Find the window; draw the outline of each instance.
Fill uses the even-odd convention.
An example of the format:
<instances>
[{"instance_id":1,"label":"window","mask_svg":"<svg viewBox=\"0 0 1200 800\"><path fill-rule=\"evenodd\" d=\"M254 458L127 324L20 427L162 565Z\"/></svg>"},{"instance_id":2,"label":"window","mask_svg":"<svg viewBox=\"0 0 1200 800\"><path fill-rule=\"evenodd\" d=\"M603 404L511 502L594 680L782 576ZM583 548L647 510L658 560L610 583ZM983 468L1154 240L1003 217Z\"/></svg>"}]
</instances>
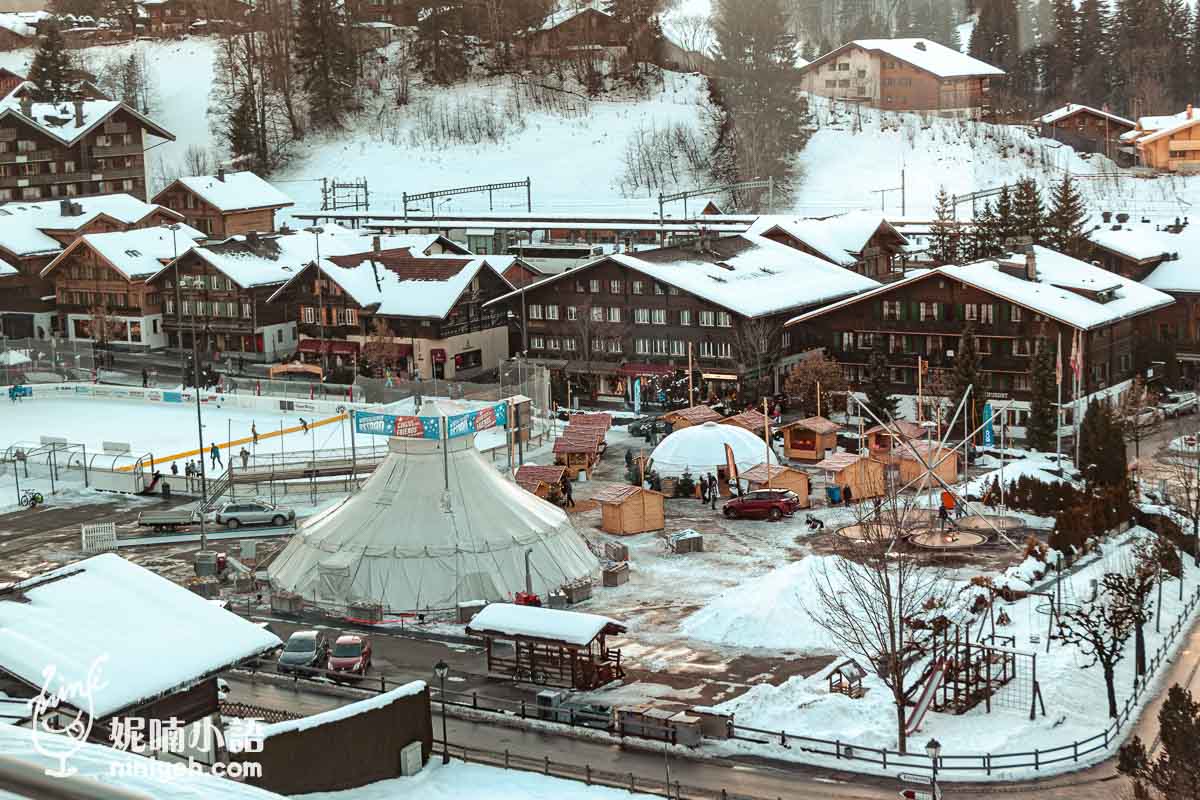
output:
<instances>
[{"instance_id":1,"label":"window","mask_svg":"<svg viewBox=\"0 0 1200 800\"><path fill-rule=\"evenodd\" d=\"M608 321L611 323L621 323L621 308L616 306L608 308Z\"/></svg>"},{"instance_id":2,"label":"window","mask_svg":"<svg viewBox=\"0 0 1200 800\"><path fill-rule=\"evenodd\" d=\"M1012 351L1014 356L1028 356L1032 354L1032 345L1031 340L1018 338L1012 341Z\"/></svg>"},{"instance_id":3,"label":"window","mask_svg":"<svg viewBox=\"0 0 1200 800\"><path fill-rule=\"evenodd\" d=\"M675 340L671 342L671 355L676 356L682 356L686 355L686 342L679 340Z\"/></svg>"},{"instance_id":4,"label":"window","mask_svg":"<svg viewBox=\"0 0 1200 800\"><path fill-rule=\"evenodd\" d=\"M712 342L707 340L699 342L699 358L710 358L714 357L714 347Z\"/></svg>"},{"instance_id":5,"label":"window","mask_svg":"<svg viewBox=\"0 0 1200 800\"><path fill-rule=\"evenodd\" d=\"M994 324L994 304L980 304L980 322L987 324Z\"/></svg>"},{"instance_id":6,"label":"window","mask_svg":"<svg viewBox=\"0 0 1200 800\"><path fill-rule=\"evenodd\" d=\"M545 318L548 320L553 320L555 321L559 319L559 307L555 304L548 304L545 309Z\"/></svg>"},{"instance_id":7,"label":"window","mask_svg":"<svg viewBox=\"0 0 1200 800\"><path fill-rule=\"evenodd\" d=\"M679 311L679 325L684 326L688 326L692 325L692 314L690 310L684 309Z\"/></svg>"},{"instance_id":8,"label":"window","mask_svg":"<svg viewBox=\"0 0 1200 800\"><path fill-rule=\"evenodd\" d=\"M857 333L857 347L861 350L869 350L873 348L874 344L874 334L870 333Z\"/></svg>"},{"instance_id":9,"label":"window","mask_svg":"<svg viewBox=\"0 0 1200 800\"><path fill-rule=\"evenodd\" d=\"M654 285L654 291L656 295L665 295L665 290L662 284L655 282Z\"/></svg>"},{"instance_id":10,"label":"window","mask_svg":"<svg viewBox=\"0 0 1200 800\"><path fill-rule=\"evenodd\" d=\"M1017 374L1012 376L1012 389L1018 391L1029 391L1031 387L1030 376L1027 374Z\"/></svg>"},{"instance_id":11,"label":"window","mask_svg":"<svg viewBox=\"0 0 1200 800\"><path fill-rule=\"evenodd\" d=\"M123 191L129 192L134 190L134 186L135 182L131 179L123 179L121 184Z\"/></svg>"},{"instance_id":12,"label":"window","mask_svg":"<svg viewBox=\"0 0 1200 800\"><path fill-rule=\"evenodd\" d=\"M614 338L608 341L608 352L611 354L619 354L623 352L622 340Z\"/></svg>"},{"instance_id":13,"label":"window","mask_svg":"<svg viewBox=\"0 0 1200 800\"><path fill-rule=\"evenodd\" d=\"M716 312L716 322L718 327L732 327L732 320L731 315L727 312Z\"/></svg>"},{"instance_id":14,"label":"window","mask_svg":"<svg viewBox=\"0 0 1200 800\"><path fill-rule=\"evenodd\" d=\"M732 359L732 345L728 342L716 342L716 357L724 359Z\"/></svg>"},{"instance_id":15,"label":"window","mask_svg":"<svg viewBox=\"0 0 1200 800\"><path fill-rule=\"evenodd\" d=\"M646 355L650 354L650 339L639 338L635 340L635 354L640 355Z\"/></svg>"},{"instance_id":16,"label":"window","mask_svg":"<svg viewBox=\"0 0 1200 800\"><path fill-rule=\"evenodd\" d=\"M252 316L252 304L248 302L242 302L242 317L249 320Z\"/></svg>"},{"instance_id":17,"label":"window","mask_svg":"<svg viewBox=\"0 0 1200 800\"><path fill-rule=\"evenodd\" d=\"M1130 354L1121 354L1118 358L1118 368L1122 373L1127 372L1130 368Z\"/></svg>"},{"instance_id":18,"label":"window","mask_svg":"<svg viewBox=\"0 0 1200 800\"><path fill-rule=\"evenodd\" d=\"M937 320L939 317L938 311L939 307L937 303L921 301L919 305L919 313L920 321Z\"/></svg>"},{"instance_id":19,"label":"window","mask_svg":"<svg viewBox=\"0 0 1200 800\"><path fill-rule=\"evenodd\" d=\"M33 152L36 148L35 142L28 140L17 140L17 153L26 153ZM102 139L103 137L98 137Z\"/></svg>"},{"instance_id":20,"label":"window","mask_svg":"<svg viewBox=\"0 0 1200 800\"><path fill-rule=\"evenodd\" d=\"M592 338L591 348L593 353L603 353L605 350L605 340L601 338Z\"/></svg>"},{"instance_id":21,"label":"window","mask_svg":"<svg viewBox=\"0 0 1200 800\"><path fill-rule=\"evenodd\" d=\"M842 79L838 81L838 88L850 88L850 79Z\"/></svg>"},{"instance_id":22,"label":"window","mask_svg":"<svg viewBox=\"0 0 1200 800\"><path fill-rule=\"evenodd\" d=\"M656 339L654 342L654 355L669 355L671 344L669 340L663 339Z\"/></svg>"},{"instance_id":23,"label":"window","mask_svg":"<svg viewBox=\"0 0 1200 800\"><path fill-rule=\"evenodd\" d=\"M545 344L543 336L534 336L530 338L530 345L531 349L540 350L545 349Z\"/></svg>"},{"instance_id":24,"label":"window","mask_svg":"<svg viewBox=\"0 0 1200 800\"><path fill-rule=\"evenodd\" d=\"M679 295L679 289L674 286L668 286L668 296L675 296Z\"/></svg>"},{"instance_id":25,"label":"window","mask_svg":"<svg viewBox=\"0 0 1200 800\"><path fill-rule=\"evenodd\" d=\"M191 301L184 300L181 305L182 313L185 315L192 315L192 307ZM306 308L304 309L306 318L310 315L312 309Z\"/></svg>"},{"instance_id":26,"label":"window","mask_svg":"<svg viewBox=\"0 0 1200 800\"><path fill-rule=\"evenodd\" d=\"M598 306L591 307L591 320L594 322L603 322L605 317L604 311L604 307Z\"/></svg>"},{"instance_id":27,"label":"window","mask_svg":"<svg viewBox=\"0 0 1200 800\"><path fill-rule=\"evenodd\" d=\"M302 318L305 324L312 324L316 321L314 308L305 306L302 310ZM188 301L184 301L183 305L185 314L190 313L188 309Z\"/></svg>"},{"instance_id":28,"label":"window","mask_svg":"<svg viewBox=\"0 0 1200 800\"><path fill-rule=\"evenodd\" d=\"M590 279L589 284L590 292L597 295L600 291L600 279Z\"/></svg>"},{"instance_id":29,"label":"window","mask_svg":"<svg viewBox=\"0 0 1200 800\"><path fill-rule=\"evenodd\" d=\"M977 337L977 342L978 352L982 355L988 355L992 353L992 339L985 337Z\"/></svg>"},{"instance_id":30,"label":"window","mask_svg":"<svg viewBox=\"0 0 1200 800\"><path fill-rule=\"evenodd\" d=\"M561 350L561 340L557 337L547 337L547 349L552 350Z\"/></svg>"},{"instance_id":31,"label":"window","mask_svg":"<svg viewBox=\"0 0 1200 800\"><path fill-rule=\"evenodd\" d=\"M837 88L837 79L825 79L825 88L829 89L833 89Z\"/></svg>"},{"instance_id":32,"label":"window","mask_svg":"<svg viewBox=\"0 0 1200 800\"><path fill-rule=\"evenodd\" d=\"M907 369L900 367L893 367L889 369L891 382L897 384L903 384L907 383Z\"/></svg>"},{"instance_id":33,"label":"window","mask_svg":"<svg viewBox=\"0 0 1200 800\"><path fill-rule=\"evenodd\" d=\"M566 319L569 321L576 321L578 317L577 312L577 308L574 306L567 306L566 309Z\"/></svg>"},{"instance_id":34,"label":"window","mask_svg":"<svg viewBox=\"0 0 1200 800\"><path fill-rule=\"evenodd\" d=\"M610 280L610 293L619 295L623 293L623 284L622 280L618 279Z\"/></svg>"},{"instance_id":35,"label":"window","mask_svg":"<svg viewBox=\"0 0 1200 800\"><path fill-rule=\"evenodd\" d=\"M843 63L838 63L837 67L838 71L850 71L851 65L847 62L841 62Z\"/></svg>"},{"instance_id":36,"label":"window","mask_svg":"<svg viewBox=\"0 0 1200 800\"><path fill-rule=\"evenodd\" d=\"M543 308L541 304L530 304L528 307L528 318L534 320L539 320L543 319Z\"/></svg>"},{"instance_id":37,"label":"window","mask_svg":"<svg viewBox=\"0 0 1200 800\"><path fill-rule=\"evenodd\" d=\"M652 309L652 322L656 325L667 325L666 316L666 309Z\"/></svg>"},{"instance_id":38,"label":"window","mask_svg":"<svg viewBox=\"0 0 1200 800\"><path fill-rule=\"evenodd\" d=\"M639 308L634 309L634 320L635 324L649 324L650 320L650 314L649 309Z\"/></svg>"},{"instance_id":39,"label":"window","mask_svg":"<svg viewBox=\"0 0 1200 800\"><path fill-rule=\"evenodd\" d=\"M854 334L851 332L840 332L836 337L842 351L848 351L853 349L854 345Z\"/></svg>"},{"instance_id":40,"label":"window","mask_svg":"<svg viewBox=\"0 0 1200 800\"><path fill-rule=\"evenodd\" d=\"M978 321L979 315L979 308L978 304L965 304L965 319L968 321Z\"/></svg>"},{"instance_id":41,"label":"window","mask_svg":"<svg viewBox=\"0 0 1200 800\"><path fill-rule=\"evenodd\" d=\"M701 311L699 314L699 323L701 327L715 327L715 313L711 311Z\"/></svg>"},{"instance_id":42,"label":"window","mask_svg":"<svg viewBox=\"0 0 1200 800\"><path fill-rule=\"evenodd\" d=\"M165 311L168 315L174 313L174 301L171 299L167 299L165 305Z\"/></svg>"},{"instance_id":43,"label":"window","mask_svg":"<svg viewBox=\"0 0 1200 800\"><path fill-rule=\"evenodd\" d=\"M1010 322L1020 322L1022 318L1022 308L1015 305L1010 305Z\"/></svg>"},{"instance_id":44,"label":"window","mask_svg":"<svg viewBox=\"0 0 1200 800\"><path fill-rule=\"evenodd\" d=\"M587 293L587 288L583 281L577 280L575 283L575 289L576 293Z\"/></svg>"},{"instance_id":45,"label":"window","mask_svg":"<svg viewBox=\"0 0 1200 800\"><path fill-rule=\"evenodd\" d=\"M900 318L900 301L890 301L884 300L882 304L883 319L886 320L898 321Z\"/></svg>"},{"instance_id":46,"label":"window","mask_svg":"<svg viewBox=\"0 0 1200 800\"><path fill-rule=\"evenodd\" d=\"M632 293L635 295L640 295L644 294L644 282L640 280L633 280L632 283Z\"/></svg>"},{"instance_id":47,"label":"window","mask_svg":"<svg viewBox=\"0 0 1200 800\"><path fill-rule=\"evenodd\" d=\"M577 340L573 337L564 337L562 340L563 350L569 352L575 352L577 349Z\"/></svg>"}]
</instances>

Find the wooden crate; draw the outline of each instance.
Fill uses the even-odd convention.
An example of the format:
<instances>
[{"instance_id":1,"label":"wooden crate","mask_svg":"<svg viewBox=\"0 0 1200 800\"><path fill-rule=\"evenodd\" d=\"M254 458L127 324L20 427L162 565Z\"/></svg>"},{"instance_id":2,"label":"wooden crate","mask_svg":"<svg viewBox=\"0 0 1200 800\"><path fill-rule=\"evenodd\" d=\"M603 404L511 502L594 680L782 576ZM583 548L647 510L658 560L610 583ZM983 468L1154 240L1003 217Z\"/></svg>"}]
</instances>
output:
<instances>
[{"instance_id":1,"label":"wooden crate","mask_svg":"<svg viewBox=\"0 0 1200 800\"><path fill-rule=\"evenodd\" d=\"M568 604L575 604L591 598L593 585L591 579L583 579L563 586L562 591L566 596Z\"/></svg>"},{"instance_id":2,"label":"wooden crate","mask_svg":"<svg viewBox=\"0 0 1200 800\"><path fill-rule=\"evenodd\" d=\"M606 542L604 551L606 559L615 562L624 562L629 560L629 551L627 545L619 542Z\"/></svg>"},{"instance_id":3,"label":"wooden crate","mask_svg":"<svg viewBox=\"0 0 1200 800\"><path fill-rule=\"evenodd\" d=\"M627 583L629 578L629 566L627 562L620 562L605 566L602 570L602 583L604 587L616 587Z\"/></svg>"}]
</instances>

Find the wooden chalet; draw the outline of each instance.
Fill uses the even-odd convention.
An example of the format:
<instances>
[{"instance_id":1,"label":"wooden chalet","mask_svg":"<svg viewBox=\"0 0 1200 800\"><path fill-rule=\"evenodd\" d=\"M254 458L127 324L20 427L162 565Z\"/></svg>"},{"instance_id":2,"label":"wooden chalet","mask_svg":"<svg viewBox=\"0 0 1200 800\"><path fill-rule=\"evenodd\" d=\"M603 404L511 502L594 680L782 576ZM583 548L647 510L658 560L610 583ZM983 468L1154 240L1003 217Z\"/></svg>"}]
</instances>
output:
<instances>
[{"instance_id":1,"label":"wooden chalet","mask_svg":"<svg viewBox=\"0 0 1200 800\"><path fill-rule=\"evenodd\" d=\"M785 457L789 459L808 461L817 461L825 458L828 452L837 449L837 434L841 428L838 424L820 416L814 416L782 425L779 430L783 432L783 444Z\"/></svg>"},{"instance_id":2,"label":"wooden chalet","mask_svg":"<svg viewBox=\"0 0 1200 800\"><path fill-rule=\"evenodd\" d=\"M877 425L868 429L864 433L871 456L884 463L896 463L900 457L899 451L906 442L923 441L927 434L927 430L919 424L905 420L897 420L892 423L891 429L881 425Z\"/></svg>"},{"instance_id":3,"label":"wooden chalet","mask_svg":"<svg viewBox=\"0 0 1200 800\"><path fill-rule=\"evenodd\" d=\"M539 28L526 33L522 40L529 56L571 56L581 52L616 48L625 49L629 36L627 26L617 20L610 14L594 6L587 6L580 8L569 8L550 14Z\"/></svg>"},{"instance_id":4,"label":"wooden chalet","mask_svg":"<svg viewBox=\"0 0 1200 800\"><path fill-rule=\"evenodd\" d=\"M857 500L866 498L883 497L886 493L885 465L868 456L850 453L835 453L814 465L825 473L827 485L838 487L840 494L849 485L852 499Z\"/></svg>"},{"instance_id":5,"label":"wooden chalet","mask_svg":"<svg viewBox=\"0 0 1200 800\"><path fill-rule=\"evenodd\" d=\"M800 498L802 508L808 508L810 504L810 483L809 476L803 471L788 466L762 463L742 473L740 477L748 482L751 490L764 489L769 486L773 489L785 489L795 492Z\"/></svg>"},{"instance_id":6,"label":"wooden chalet","mask_svg":"<svg viewBox=\"0 0 1200 800\"><path fill-rule=\"evenodd\" d=\"M1078 151L1101 153L1115 161L1121 156L1121 136L1137 127L1135 122L1111 113L1106 110L1073 103L1069 103L1042 116L1037 119L1040 135L1069 145Z\"/></svg>"},{"instance_id":7,"label":"wooden chalet","mask_svg":"<svg viewBox=\"0 0 1200 800\"><path fill-rule=\"evenodd\" d=\"M957 451L941 447L939 442L913 441L899 447L895 452L897 458L899 485L902 486L914 481L921 482L929 470L921 461L933 468L933 473L944 482L951 484L957 481L959 469L959 455ZM937 484L931 477L930 484Z\"/></svg>"},{"instance_id":8,"label":"wooden chalet","mask_svg":"<svg viewBox=\"0 0 1200 800\"><path fill-rule=\"evenodd\" d=\"M707 422L722 422L725 418L706 404L692 407L675 410L663 415L661 419L671 425L672 431L677 431L685 428L703 424Z\"/></svg>"},{"instance_id":9,"label":"wooden chalet","mask_svg":"<svg viewBox=\"0 0 1200 800\"><path fill-rule=\"evenodd\" d=\"M748 409L738 414L721 420L721 424L734 425L753 433L760 438L764 438L764 431L768 429L769 422L764 414L754 409Z\"/></svg>"},{"instance_id":10,"label":"wooden chalet","mask_svg":"<svg viewBox=\"0 0 1200 800\"><path fill-rule=\"evenodd\" d=\"M527 464L519 466L514 475L514 479L519 486L541 498L556 503L561 495L561 485L563 477L566 473L566 467L562 465L549 465L547 466Z\"/></svg>"},{"instance_id":11,"label":"wooden chalet","mask_svg":"<svg viewBox=\"0 0 1200 800\"><path fill-rule=\"evenodd\" d=\"M624 633L626 626L608 617L570 611L494 602L478 613L466 627L466 633L484 638L488 673L517 681L551 685L580 690L591 690L624 677L620 650L607 647L607 637ZM512 642L512 648L494 646L497 641Z\"/></svg>"},{"instance_id":12,"label":"wooden chalet","mask_svg":"<svg viewBox=\"0 0 1200 800\"><path fill-rule=\"evenodd\" d=\"M589 477L593 467L600 457L605 436L602 431L583 428L569 429L552 445L556 464L564 466L572 477L582 471Z\"/></svg>"},{"instance_id":13,"label":"wooden chalet","mask_svg":"<svg viewBox=\"0 0 1200 800\"><path fill-rule=\"evenodd\" d=\"M227 173L221 168L216 175L180 177L156 195L152 201L180 213L188 224L217 239L250 232L271 233L276 231L275 212L294 204L290 198L254 173L249 171Z\"/></svg>"},{"instance_id":14,"label":"wooden chalet","mask_svg":"<svg viewBox=\"0 0 1200 800\"><path fill-rule=\"evenodd\" d=\"M1184 112L1174 115L1171 122L1137 137L1134 141L1139 162L1144 166L1160 171L1191 174L1200 173L1200 114L1189 104Z\"/></svg>"},{"instance_id":15,"label":"wooden chalet","mask_svg":"<svg viewBox=\"0 0 1200 800\"><path fill-rule=\"evenodd\" d=\"M912 243L901 231L879 213L855 211L823 218L801 218L781 216L764 216L759 218L751 228L751 232L862 275L882 280L902 271Z\"/></svg>"},{"instance_id":16,"label":"wooden chalet","mask_svg":"<svg viewBox=\"0 0 1200 800\"><path fill-rule=\"evenodd\" d=\"M663 529L665 525L665 496L661 493L636 486L619 484L608 487L593 497L601 506L602 516L601 529L609 533L620 535L628 535Z\"/></svg>"}]
</instances>

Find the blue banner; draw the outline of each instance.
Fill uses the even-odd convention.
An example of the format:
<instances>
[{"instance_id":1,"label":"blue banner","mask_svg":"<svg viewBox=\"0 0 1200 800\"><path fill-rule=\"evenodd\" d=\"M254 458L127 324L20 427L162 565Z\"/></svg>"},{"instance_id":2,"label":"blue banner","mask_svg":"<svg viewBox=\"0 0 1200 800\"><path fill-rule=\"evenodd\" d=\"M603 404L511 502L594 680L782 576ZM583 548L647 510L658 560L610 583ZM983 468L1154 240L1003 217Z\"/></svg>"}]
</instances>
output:
<instances>
[{"instance_id":1,"label":"blue banner","mask_svg":"<svg viewBox=\"0 0 1200 800\"><path fill-rule=\"evenodd\" d=\"M360 411L353 413L356 433L367 435L380 435L411 438L440 439L442 435L441 426L441 417L431 416L401 416ZM471 434L494 427L507 425L507 403L501 402L485 408L447 417L447 438L455 438Z\"/></svg>"},{"instance_id":2,"label":"blue banner","mask_svg":"<svg viewBox=\"0 0 1200 800\"><path fill-rule=\"evenodd\" d=\"M633 407L635 415L640 415L641 403L641 399L640 378L633 378Z\"/></svg>"},{"instance_id":3,"label":"blue banner","mask_svg":"<svg viewBox=\"0 0 1200 800\"><path fill-rule=\"evenodd\" d=\"M181 392L173 391L164 391L162 395L163 402L168 402L179 403L183 402L183 397Z\"/></svg>"},{"instance_id":4,"label":"blue banner","mask_svg":"<svg viewBox=\"0 0 1200 800\"><path fill-rule=\"evenodd\" d=\"M990 403L984 403L982 414L985 421L983 432L983 447L993 447L995 443L995 435L993 423L991 419L993 412Z\"/></svg>"}]
</instances>

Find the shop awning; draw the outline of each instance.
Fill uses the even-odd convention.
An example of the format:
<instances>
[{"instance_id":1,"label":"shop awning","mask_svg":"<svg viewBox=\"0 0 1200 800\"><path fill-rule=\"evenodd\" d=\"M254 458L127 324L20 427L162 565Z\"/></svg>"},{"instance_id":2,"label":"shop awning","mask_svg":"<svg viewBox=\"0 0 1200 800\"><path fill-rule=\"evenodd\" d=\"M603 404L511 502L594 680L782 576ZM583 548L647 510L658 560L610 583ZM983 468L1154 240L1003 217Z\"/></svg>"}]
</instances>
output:
<instances>
[{"instance_id":1,"label":"shop awning","mask_svg":"<svg viewBox=\"0 0 1200 800\"><path fill-rule=\"evenodd\" d=\"M353 341L335 340L328 343L330 352L334 354L349 355L356 355L359 350L359 343Z\"/></svg>"},{"instance_id":2,"label":"shop awning","mask_svg":"<svg viewBox=\"0 0 1200 800\"><path fill-rule=\"evenodd\" d=\"M328 352L328 342L322 342L318 339L309 338L300 340L298 350L302 353L315 353ZM327 346L322 348L322 343Z\"/></svg>"},{"instance_id":3,"label":"shop awning","mask_svg":"<svg viewBox=\"0 0 1200 800\"><path fill-rule=\"evenodd\" d=\"M735 381L739 380L739 376L735 374L725 373L702 373L702 378L706 380L731 381Z\"/></svg>"},{"instance_id":4,"label":"shop awning","mask_svg":"<svg viewBox=\"0 0 1200 800\"><path fill-rule=\"evenodd\" d=\"M669 376L674 374L675 369L669 365L644 363L627 363L620 367L618 374L629 377L644 376Z\"/></svg>"},{"instance_id":5,"label":"shop awning","mask_svg":"<svg viewBox=\"0 0 1200 800\"><path fill-rule=\"evenodd\" d=\"M604 362L586 361L579 360L567 362L565 369L569 372L576 373L585 373L609 375L614 375L618 374L618 368L616 364Z\"/></svg>"},{"instance_id":6,"label":"shop awning","mask_svg":"<svg viewBox=\"0 0 1200 800\"><path fill-rule=\"evenodd\" d=\"M431 349L430 353L432 363L445 363L447 359L447 355L445 349Z\"/></svg>"}]
</instances>

